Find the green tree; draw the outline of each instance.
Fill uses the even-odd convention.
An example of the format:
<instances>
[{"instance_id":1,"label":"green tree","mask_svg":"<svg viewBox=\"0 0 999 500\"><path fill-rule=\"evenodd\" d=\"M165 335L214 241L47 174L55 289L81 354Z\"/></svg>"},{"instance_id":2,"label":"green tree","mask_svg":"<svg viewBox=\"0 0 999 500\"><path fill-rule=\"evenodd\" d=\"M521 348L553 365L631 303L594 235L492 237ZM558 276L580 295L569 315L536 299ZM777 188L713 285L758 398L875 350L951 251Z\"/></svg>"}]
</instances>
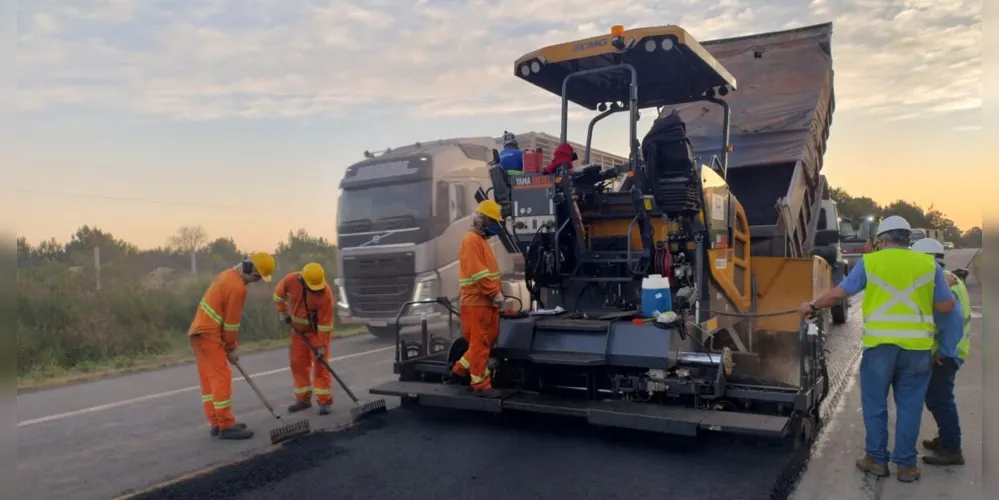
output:
<instances>
[{"instance_id":1,"label":"green tree","mask_svg":"<svg viewBox=\"0 0 999 500\"><path fill-rule=\"evenodd\" d=\"M299 269L309 262L316 262L322 265L330 278L337 276L337 263L338 251L337 247L324 238L311 236L305 229L298 229L297 231L288 233L287 240L279 243L276 254L279 266L284 273Z\"/></svg>"},{"instance_id":2,"label":"green tree","mask_svg":"<svg viewBox=\"0 0 999 500\"><path fill-rule=\"evenodd\" d=\"M871 216L877 217L881 209L873 199L866 197L855 198L851 196L844 190L840 188L834 188L830 190L830 198L837 203L837 210L841 217L846 217L850 219L859 219Z\"/></svg>"},{"instance_id":3,"label":"green tree","mask_svg":"<svg viewBox=\"0 0 999 500\"><path fill-rule=\"evenodd\" d=\"M982 229L978 225L964 232L960 239L961 245L968 248L982 248L983 234Z\"/></svg>"}]
</instances>

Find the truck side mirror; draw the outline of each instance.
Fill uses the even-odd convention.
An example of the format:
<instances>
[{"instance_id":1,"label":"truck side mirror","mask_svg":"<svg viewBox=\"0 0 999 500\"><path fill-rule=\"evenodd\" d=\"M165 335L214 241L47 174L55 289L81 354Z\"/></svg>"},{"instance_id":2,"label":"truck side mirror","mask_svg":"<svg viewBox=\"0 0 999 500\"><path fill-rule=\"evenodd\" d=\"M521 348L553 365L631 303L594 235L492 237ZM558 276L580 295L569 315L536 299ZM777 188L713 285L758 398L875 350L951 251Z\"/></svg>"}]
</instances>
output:
<instances>
[{"instance_id":1,"label":"truck side mirror","mask_svg":"<svg viewBox=\"0 0 999 500\"><path fill-rule=\"evenodd\" d=\"M499 153L495 148L493 149L492 150L492 161L490 165L496 165L500 163L500 158Z\"/></svg>"}]
</instances>

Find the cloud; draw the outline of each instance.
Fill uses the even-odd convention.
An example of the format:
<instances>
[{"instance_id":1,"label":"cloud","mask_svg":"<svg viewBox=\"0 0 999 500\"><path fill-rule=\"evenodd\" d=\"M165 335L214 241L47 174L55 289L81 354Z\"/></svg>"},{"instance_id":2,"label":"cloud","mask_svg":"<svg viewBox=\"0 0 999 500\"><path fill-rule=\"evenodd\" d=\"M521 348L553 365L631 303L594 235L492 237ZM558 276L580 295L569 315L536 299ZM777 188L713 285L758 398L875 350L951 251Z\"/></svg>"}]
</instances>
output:
<instances>
[{"instance_id":1,"label":"cloud","mask_svg":"<svg viewBox=\"0 0 999 500\"><path fill-rule=\"evenodd\" d=\"M600 34L616 23L628 26L680 24L701 40L834 21L833 49L838 109L895 117L916 113L944 113L981 108L981 3L972 1L906 0L678 0L665 9L659 0L371 0L208 0L196 2L181 0L80 0L69 5L53 0L35 0L19 3L19 107L25 112L64 108L157 116L182 120L205 120L232 117L261 118L330 117L361 111L371 113L402 112L417 116L453 117L515 114L528 121L545 121L558 101L512 76L514 59L541 46Z\"/></svg>"}]
</instances>

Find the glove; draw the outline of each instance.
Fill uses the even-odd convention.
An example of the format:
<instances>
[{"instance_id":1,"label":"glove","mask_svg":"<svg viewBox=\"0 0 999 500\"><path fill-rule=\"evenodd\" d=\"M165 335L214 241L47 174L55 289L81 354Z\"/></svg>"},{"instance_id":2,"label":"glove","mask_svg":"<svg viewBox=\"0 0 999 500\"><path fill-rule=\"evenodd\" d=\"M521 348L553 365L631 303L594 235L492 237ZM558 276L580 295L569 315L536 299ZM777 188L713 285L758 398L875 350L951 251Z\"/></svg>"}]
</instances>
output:
<instances>
[{"instance_id":1,"label":"glove","mask_svg":"<svg viewBox=\"0 0 999 500\"><path fill-rule=\"evenodd\" d=\"M230 363L237 363L239 359L237 349L233 349L228 351L227 352L227 358Z\"/></svg>"},{"instance_id":2,"label":"glove","mask_svg":"<svg viewBox=\"0 0 999 500\"><path fill-rule=\"evenodd\" d=\"M505 299L506 299L502 293L497 293L493 298L493 300L494 304L501 305L504 303Z\"/></svg>"},{"instance_id":3,"label":"glove","mask_svg":"<svg viewBox=\"0 0 999 500\"><path fill-rule=\"evenodd\" d=\"M279 315L281 322L287 324L291 324L291 319L290 315L286 312L280 312Z\"/></svg>"}]
</instances>

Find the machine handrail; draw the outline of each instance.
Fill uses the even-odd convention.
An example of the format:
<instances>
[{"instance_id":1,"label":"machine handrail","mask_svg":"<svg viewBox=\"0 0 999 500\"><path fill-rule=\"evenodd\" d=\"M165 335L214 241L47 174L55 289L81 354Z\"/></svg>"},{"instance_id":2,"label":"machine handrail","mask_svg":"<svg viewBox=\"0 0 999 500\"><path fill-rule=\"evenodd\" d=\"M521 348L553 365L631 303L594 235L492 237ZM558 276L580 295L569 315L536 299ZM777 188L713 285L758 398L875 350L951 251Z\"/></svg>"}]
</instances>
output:
<instances>
[{"instance_id":1,"label":"machine handrail","mask_svg":"<svg viewBox=\"0 0 999 500\"><path fill-rule=\"evenodd\" d=\"M413 305L424 304L437 304L441 305L447 309L449 313L449 328L453 328L453 316L460 316L460 314L454 307L448 297L436 297L438 298L405 302L400 308L395 319L396 336L395 349L395 360L398 364L401 360L401 319L405 314Z\"/></svg>"}]
</instances>

